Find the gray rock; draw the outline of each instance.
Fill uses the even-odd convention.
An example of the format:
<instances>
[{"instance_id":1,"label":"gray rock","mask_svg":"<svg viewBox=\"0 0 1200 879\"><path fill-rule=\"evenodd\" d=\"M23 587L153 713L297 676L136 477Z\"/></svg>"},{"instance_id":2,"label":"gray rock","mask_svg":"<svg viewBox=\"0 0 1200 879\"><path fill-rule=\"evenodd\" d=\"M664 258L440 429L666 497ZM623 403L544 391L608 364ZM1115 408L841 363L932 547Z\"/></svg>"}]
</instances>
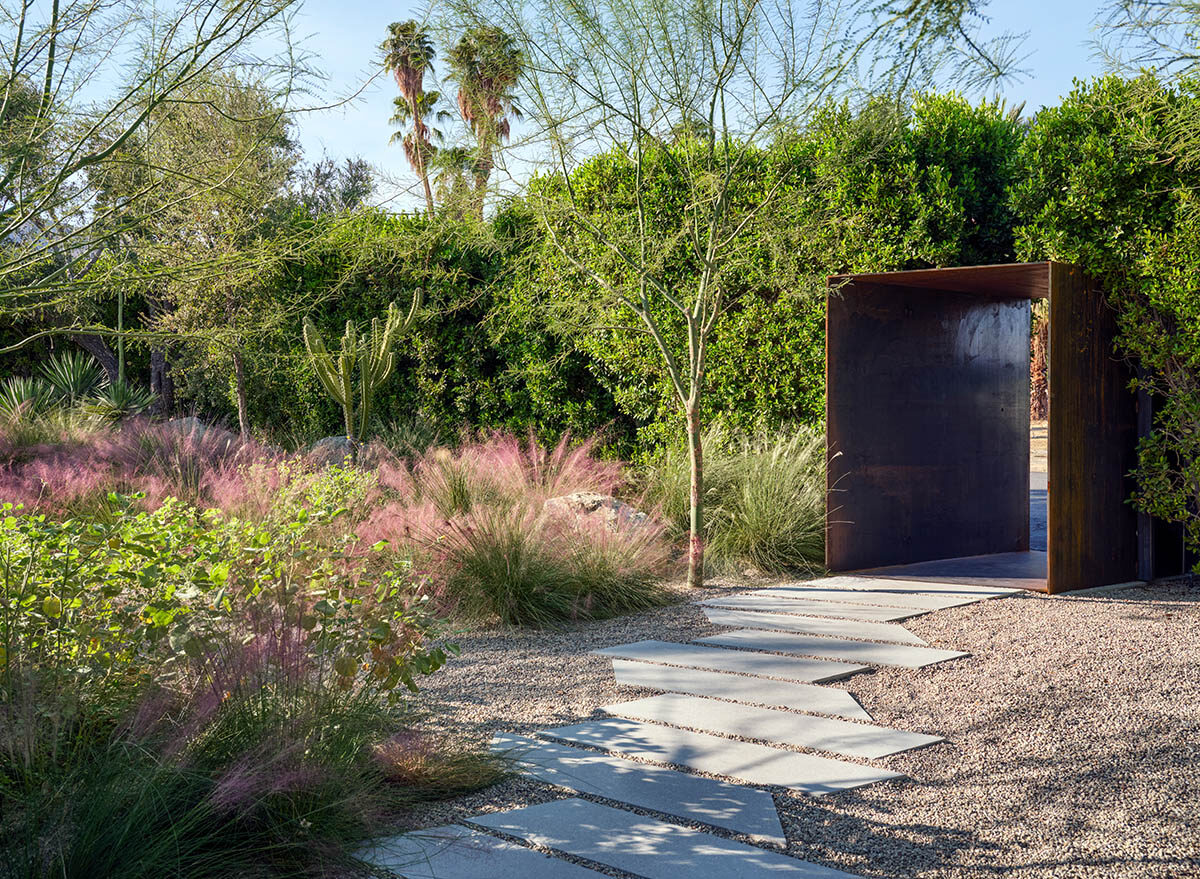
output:
<instances>
[{"instance_id":1,"label":"gray rock","mask_svg":"<svg viewBox=\"0 0 1200 879\"><path fill-rule=\"evenodd\" d=\"M355 445L345 436L331 436L320 439L311 445L307 454L310 461L317 466L323 467L332 466L340 466L349 458L353 458L355 451Z\"/></svg>"},{"instance_id":2,"label":"gray rock","mask_svg":"<svg viewBox=\"0 0 1200 879\"><path fill-rule=\"evenodd\" d=\"M598 522L610 531L623 531L655 525L655 521L645 513L614 497L593 492L577 492L571 494L550 498L543 503L543 514L553 517L579 521Z\"/></svg>"}]
</instances>

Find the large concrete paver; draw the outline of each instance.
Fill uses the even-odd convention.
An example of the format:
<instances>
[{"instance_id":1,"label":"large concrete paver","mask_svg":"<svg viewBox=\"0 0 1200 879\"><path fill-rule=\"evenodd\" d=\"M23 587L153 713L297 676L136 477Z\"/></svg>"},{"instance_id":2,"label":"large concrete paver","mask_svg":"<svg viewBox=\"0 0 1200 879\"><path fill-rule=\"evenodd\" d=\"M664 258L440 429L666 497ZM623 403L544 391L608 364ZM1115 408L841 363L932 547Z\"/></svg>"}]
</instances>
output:
<instances>
[{"instance_id":1,"label":"large concrete paver","mask_svg":"<svg viewBox=\"0 0 1200 879\"><path fill-rule=\"evenodd\" d=\"M763 791L601 753L511 734L500 734L493 739L492 749L513 753L525 771L546 782L619 802L710 825L782 845L786 842L772 796Z\"/></svg>"},{"instance_id":2,"label":"large concrete paver","mask_svg":"<svg viewBox=\"0 0 1200 879\"><path fill-rule=\"evenodd\" d=\"M681 668L617 659L612 659L614 677L619 684L726 699L814 713L835 715L868 721L872 718L851 694L843 690L815 685L695 669Z\"/></svg>"},{"instance_id":3,"label":"large concrete paver","mask_svg":"<svg viewBox=\"0 0 1200 879\"><path fill-rule=\"evenodd\" d=\"M918 610L937 610L974 603L982 599L973 596L969 597L947 594L942 595L909 593L894 591L841 588L823 588L806 584L759 589L755 594L769 597L867 605Z\"/></svg>"},{"instance_id":4,"label":"large concrete paver","mask_svg":"<svg viewBox=\"0 0 1200 879\"><path fill-rule=\"evenodd\" d=\"M693 644L648 640L592 651L599 655L654 663L765 676L800 682L819 682L836 680L867 669L867 665L778 656L726 650Z\"/></svg>"},{"instance_id":5,"label":"large concrete paver","mask_svg":"<svg viewBox=\"0 0 1200 879\"><path fill-rule=\"evenodd\" d=\"M574 863L460 826L451 825L413 832L377 841L372 847L358 854L361 859L372 865L409 879L595 879L602 874Z\"/></svg>"},{"instance_id":6,"label":"large concrete paver","mask_svg":"<svg viewBox=\"0 0 1200 879\"><path fill-rule=\"evenodd\" d=\"M690 695L670 693L603 707L607 713L626 718L668 724L717 734L758 739L771 743L811 749L867 759L879 758L944 741L940 737L909 732L837 719L798 714L779 710L719 701Z\"/></svg>"},{"instance_id":7,"label":"large concrete paver","mask_svg":"<svg viewBox=\"0 0 1200 879\"><path fill-rule=\"evenodd\" d=\"M735 647L801 656L822 657L875 665L892 666L915 669L945 661L965 657L967 653L932 648L837 639L810 635L743 629L697 639L696 643Z\"/></svg>"},{"instance_id":8,"label":"large concrete paver","mask_svg":"<svg viewBox=\"0 0 1200 879\"><path fill-rule=\"evenodd\" d=\"M579 799L567 799L474 818L472 822L536 844L652 879L768 879L788 877L799 879L836 879L850 874L716 836Z\"/></svg>"},{"instance_id":9,"label":"large concrete paver","mask_svg":"<svg viewBox=\"0 0 1200 879\"><path fill-rule=\"evenodd\" d=\"M776 785L818 796L900 777L899 773L850 762L638 721L615 718L561 727L545 731L546 736L661 763L668 763L757 785Z\"/></svg>"},{"instance_id":10,"label":"large concrete paver","mask_svg":"<svg viewBox=\"0 0 1200 879\"><path fill-rule=\"evenodd\" d=\"M929 594L950 595L983 599L1013 595L1024 591L1016 588L989 587L955 583L920 580L910 580L862 575L841 575L809 581L803 581L793 584L780 584L784 586L808 586L854 590L868 590L894 592L902 594Z\"/></svg>"},{"instance_id":11,"label":"large concrete paver","mask_svg":"<svg viewBox=\"0 0 1200 879\"><path fill-rule=\"evenodd\" d=\"M892 623L880 623L821 617L814 617L705 606L703 610L710 621L718 625L789 631L852 639L912 644L919 646L928 646L928 642L899 625Z\"/></svg>"},{"instance_id":12,"label":"large concrete paver","mask_svg":"<svg viewBox=\"0 0 1200 879\"><path fill-rule=\"evenodd\" d=\"M895 622L926 614L927 610L884 607L842 602L807 600L754 593L712 598L698 603L703 606L723 607L767 612L801 614L811 616L882 622Z\"/></svg>"}]
</instances>

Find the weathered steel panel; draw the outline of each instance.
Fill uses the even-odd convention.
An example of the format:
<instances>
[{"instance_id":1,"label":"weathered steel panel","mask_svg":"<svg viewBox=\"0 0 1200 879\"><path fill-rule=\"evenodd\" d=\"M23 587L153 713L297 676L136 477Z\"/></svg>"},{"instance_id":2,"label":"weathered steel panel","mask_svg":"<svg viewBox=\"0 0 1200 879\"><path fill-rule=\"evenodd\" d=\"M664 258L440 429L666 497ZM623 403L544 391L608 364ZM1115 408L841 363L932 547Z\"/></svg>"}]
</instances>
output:
<instances>
[{"instance_id":1,"label":"weathered steel panel","mask_svg":"<svg viewBox=\"0 0 1200 879\"><path fill-rule=\"evenodd\" d=\"M1133 487L1128 476L1136 463L1137 410L1135 394L1128 388L1132 376L1126 363L1115 353L1116 319L1099 289L1076 267L1051 263L1049 380L1050 384L1050 414L1048 448L1048 592L1060 592L1133 580L1137 573L1137 522L1135 510L1128 502Z\"/></svg>"},{"instance_id":2,"label":"weathered steel panel","mask_svg":"<svg viewBox=\"0 0 1200 879\"><path fill-rule=\"evenodd\" d=\"M827 411L829 512L825 561L831 570L848 570L964 556L1028 550L1029 533L1029 301L1018 294L1009 300L995 298L995 291L977 294L851 280L830 292L827 309Z\"/></svg>"},{"instance_id":3,"label":"weathered steel panel","mask_svg":"<svg viewBox=\"0 0 1200 879\"><path fill-rule=\"evenodd\" d=\"M877 283L934 290L938 289L968 293L972 295L1006 299L1024 298L1029 299L1047 298L1049 294L1049 280L1048 263L1041 262L925 269L883 273L833 276L829 279L832 287L849 280L859 283Z\"/></svg>"}]
</instances>

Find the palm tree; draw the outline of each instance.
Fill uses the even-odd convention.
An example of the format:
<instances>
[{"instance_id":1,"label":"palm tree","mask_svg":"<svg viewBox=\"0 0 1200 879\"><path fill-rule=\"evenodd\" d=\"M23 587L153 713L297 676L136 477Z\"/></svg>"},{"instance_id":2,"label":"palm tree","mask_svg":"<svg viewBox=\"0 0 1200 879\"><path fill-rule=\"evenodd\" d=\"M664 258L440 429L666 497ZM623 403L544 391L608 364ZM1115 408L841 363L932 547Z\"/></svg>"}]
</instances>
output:
<instances>
[{"instance_id":1,"label":"palm tree","mask_svg":"<svg viewBox=\"0 0 1200 879\"><path fill-rule=\"evenodd\" d=\"M462 146L453 146L437 150L430 163L432 169L437 198L443 207L443 211L449 211L453 216L461 217L467 213L473 200L470 192L472 180L477 173L475 151Z\"/></svg>"},{"instance_id":2,"label":"palm tree","mask_svg":"<svg viewBox=\"0 0 1200 879\"><path fill-rule=\"evenodd\" d=\"M443 142L445 136L441 130L429 124L430 120L440 124L450 118L448 111L436 109L442 95L436 91L423 92L413 101L400 96L393 99L394 111L389 123L400 126L391 136L389 143L402 143L408 163L421 174L426 193L429 212L432 216L434 202L429 180L431 170L434 166L438 148L434 146L433 141ZM420 129L415 125L408 129L409 122L420 120Z\"/></svg>"},{"instance_id":3,"label":"palm tree","mask_svg":"<svg viewBox=\"0 0 1200 879\"><path fill-rule=\"evenodd\" d=\"M431 131L424 121L439 96L437 92L425 93L424 86L426 73L433 73L434 46L425 29L414 20L395 22L388 26L388 36L381 45L384 55L384 67L394 75L401 96L396 101L397 112L392 118L393 122L407 123L411 119L412 131L400 138L404 142L407 159L422 180L429 216L434 214L434 202L427 169L427 162L434 149L430 139ZM406 104L406 113L402 114L399 108Z\"/></svg>"},{"instance_id":4,"label":"palm tree","mask_svg":"<svg viewBox=\"0 0 1200 879\"><path fill-rule=\"evenodd\" d=\"M461 115L476 136L477 150L474 172L477 210L482 216L483 202L489 177L495 165L495 150L498 145L508 140L511 131L510 118L520 119L520 110L516 103L514 89L522 74L524 59L513 38L497 27L482 26L470 29L451 50L447 59L450 69L449 78L458 85L457 101Z\"/></svg>"}]
</instances>

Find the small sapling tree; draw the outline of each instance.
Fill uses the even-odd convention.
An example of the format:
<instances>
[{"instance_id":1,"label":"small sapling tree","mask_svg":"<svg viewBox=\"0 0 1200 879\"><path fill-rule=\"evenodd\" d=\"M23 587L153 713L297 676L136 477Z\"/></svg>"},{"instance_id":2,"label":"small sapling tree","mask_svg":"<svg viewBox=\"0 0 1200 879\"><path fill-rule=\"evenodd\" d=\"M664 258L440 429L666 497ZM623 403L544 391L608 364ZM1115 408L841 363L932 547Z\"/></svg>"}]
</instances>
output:
<instances>
[{"instance_id":1,"label":"small sapling tree","mask_svg":"<svg viewBox=\"0 0 1200 879\"><path fill-rule=\"evenodd\" d=\"M1007 40L985 42L969 32L978 3L925 1L810 4L796 0L593 0L584 4L570 0L463 0L456 10L457 23L474 33L489 29L508 34L521 61L520 98L529 120L526 142L543 145L545 164L531 186L528 201L560 259L562 280L548 304L577 325L646 334L652 339L683 416L689 447L691 494L688 584L702 586L704 546L702 415L707 350L722 314L729 308L729 281L761 258L759 218L801 184L792 174L766 174L747 187L768 145L776 145L831 97L849 94L852 83L880 91L904 91L927 83L914 80L914 70L929 76L947 58L956 59L961 77L997 77L1008 69ZM632 191L604 192L578 185L574 171L599 154L627 164Z\"/></svg>"}]
</instances>

